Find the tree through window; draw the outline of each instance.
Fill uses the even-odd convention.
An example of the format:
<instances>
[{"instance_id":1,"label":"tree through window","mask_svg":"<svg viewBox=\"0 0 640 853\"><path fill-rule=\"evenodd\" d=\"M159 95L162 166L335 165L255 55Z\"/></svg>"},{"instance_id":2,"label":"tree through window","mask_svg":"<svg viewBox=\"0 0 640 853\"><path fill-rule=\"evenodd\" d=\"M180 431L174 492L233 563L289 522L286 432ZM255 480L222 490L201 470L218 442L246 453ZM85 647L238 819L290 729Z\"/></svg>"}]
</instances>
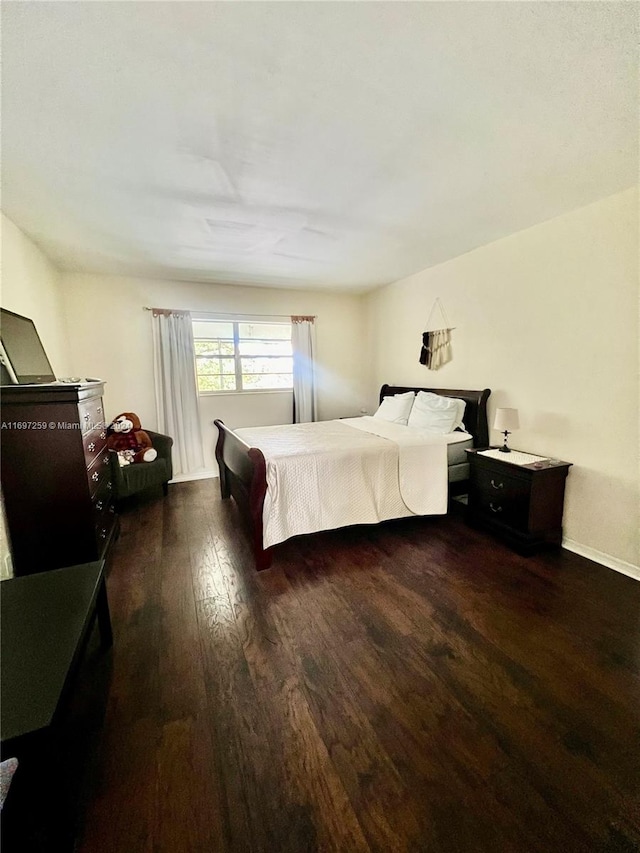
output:
<instances>
[{"instance_id":1,"label":"tree through window","mask_svg":"<svg viewBox=\"0 0 640 853\"><path fill-rule=\"evenodd\" d=\"M287 322L252 321L194 320L193 325L196 370L199 393L205 393L271 390L286 390L293 388L292 369L291 324Z\"/></svg>"}]
</instances>

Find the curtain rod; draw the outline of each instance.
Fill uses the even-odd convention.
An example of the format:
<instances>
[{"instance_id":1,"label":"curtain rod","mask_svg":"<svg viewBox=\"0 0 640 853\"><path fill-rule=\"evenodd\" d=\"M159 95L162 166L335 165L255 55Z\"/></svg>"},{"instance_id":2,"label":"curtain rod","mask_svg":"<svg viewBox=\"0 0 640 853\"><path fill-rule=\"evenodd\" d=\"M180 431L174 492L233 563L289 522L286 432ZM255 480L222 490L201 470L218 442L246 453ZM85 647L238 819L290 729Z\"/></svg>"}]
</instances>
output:
<instances>
[{"instance_id":1,"label":"curtain rod","mask_svg":"<svg viewBox=\"0 0 640 853\"><path fill-rule=\"evenodd\" d=\"M191 311L187 309L172 309L144 306L143 311L154 311L170 313L191 313L197 315L204 315L208 314L215 317L229 316L227 317L260 316L276 318L291 319L291 316L297 316L297 315L257 314L252 314L240 312L232 312ZM318 315L303 315L315 319Z\"/></svg>"}]
</instances>

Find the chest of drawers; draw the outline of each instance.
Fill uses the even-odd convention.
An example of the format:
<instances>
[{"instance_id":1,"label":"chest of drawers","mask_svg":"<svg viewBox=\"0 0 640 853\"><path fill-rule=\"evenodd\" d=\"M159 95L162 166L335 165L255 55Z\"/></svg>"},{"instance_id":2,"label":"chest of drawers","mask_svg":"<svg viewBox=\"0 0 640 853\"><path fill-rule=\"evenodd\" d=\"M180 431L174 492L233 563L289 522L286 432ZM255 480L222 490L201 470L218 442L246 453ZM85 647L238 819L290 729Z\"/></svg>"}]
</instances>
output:
<instances>
[{"instance_id":1,"label":"chest of drawers","mask_svg":"<svg viewBox=\"0 0 640 853\"><path fill-rule=\"evenodd\" d=\"M2 431L0 437L2 486L15 575L19 575L99 560L105 556L117 530L117 518L112 497L110 456L106 446L106 427L102 397L103 383L84 386L5 386L0 390Z\"/></svg>"},{"instance_id":2,"label":"chest of drawers","mask_svg":"<svg viewBox=\"0 0 640 853\"><path fill-rule=\"evenodd\" d=\"M535 467L531 464L525 466L513 464L498 458L484 456L479 450L466 450L470 467L467 519L473 525L486 527L498 534L519 551L528 553L545 544L560 544L562 540L562 520L566 477L571 464L557 460L546 460Z\"/></svg>"}]
</instances>

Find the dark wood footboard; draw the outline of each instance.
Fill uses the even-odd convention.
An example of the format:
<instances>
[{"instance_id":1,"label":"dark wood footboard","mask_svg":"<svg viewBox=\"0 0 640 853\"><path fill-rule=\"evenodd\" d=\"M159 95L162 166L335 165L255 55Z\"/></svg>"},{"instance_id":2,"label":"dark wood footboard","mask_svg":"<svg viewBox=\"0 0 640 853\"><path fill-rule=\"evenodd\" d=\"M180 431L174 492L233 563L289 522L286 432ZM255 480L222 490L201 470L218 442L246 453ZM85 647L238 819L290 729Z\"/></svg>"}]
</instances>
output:
<instances>
[{"instance_id":1,"label":"dark wood footboard","mask_svg":"<svg viewBox=\"0 0 640 853\"><path fill-rule=\"evenodd\" d=\"M255 561L257 570L267 569L271 563L272 549L263 549L263 527L262 516L264 500L267 488L265 459L261 450L249 446L220 420L216 419L214 423L219 431L215 454L219 468L221 493L223 499L234 498L250 530Z\"/></svg>"}]
</instances>

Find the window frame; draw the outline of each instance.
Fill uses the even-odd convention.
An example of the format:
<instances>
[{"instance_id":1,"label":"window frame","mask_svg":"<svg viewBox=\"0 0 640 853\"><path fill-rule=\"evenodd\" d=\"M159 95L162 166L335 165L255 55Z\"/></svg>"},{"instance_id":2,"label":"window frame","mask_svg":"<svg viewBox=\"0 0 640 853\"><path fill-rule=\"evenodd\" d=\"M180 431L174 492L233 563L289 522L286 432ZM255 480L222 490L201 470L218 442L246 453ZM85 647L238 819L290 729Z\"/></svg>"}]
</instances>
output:
<instances>
[{"instance_id":1,"label":"window frame","mask_svg":"<svg viewBox=\"0 0 640 853\"><path fill-rule=\"evenodd\" d=\"M287 326L292 333L292 322L282 317L246 315L198 315L192 314L192 323L218 322L231 324L233 331L233 343L234 353L233 357L235 372L236 388L232 390L201 390L199 386L198 359L199 357L194 348L194 369L198 396L222 396L256 394L293 393L293 371L291 375L291 386L280 388L243 388L242 359L240 348L240 341L252 339L240 337L239 328L241 324L258 324ZM196 337L192 326L193 342L218 339L210 338ZM260 355L253 357L264 358L281 358L289 356L273 355ZM233 356L222 356L231 360Z\"/></svg>"}]
</instances>

